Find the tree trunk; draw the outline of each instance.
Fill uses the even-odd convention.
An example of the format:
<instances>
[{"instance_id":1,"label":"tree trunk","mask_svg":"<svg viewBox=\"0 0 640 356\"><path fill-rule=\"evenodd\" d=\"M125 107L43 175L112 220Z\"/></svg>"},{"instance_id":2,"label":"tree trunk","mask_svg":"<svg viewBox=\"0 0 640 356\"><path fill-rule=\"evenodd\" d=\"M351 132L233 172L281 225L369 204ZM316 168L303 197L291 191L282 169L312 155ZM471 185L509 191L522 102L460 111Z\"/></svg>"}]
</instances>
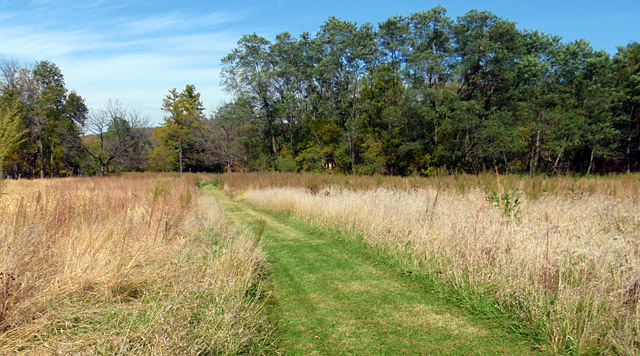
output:
<instances>
[{"instance_id":1,"label":"tree trunk","mask_svg":"<svg viewBox=\"0 0 640 356\"><path fill-rule=\"evenodd\" d=\"M560 150L560 151L556 159L554 164L553 171L551 171L555 174L561 158L563 154L565 147L563 146Z\"/></svg>"},{"instance_id":2,"label":"tree trunk","mask_svg":"<svg viewBox=\"0 0 640 356\"><path fill-rule=\"evenodd\" d=\"M590 174L593 167L593 163L594 159L595 148L592 148L588 169L586 174L588 175Z\"/></svg>"},{"instance_id":3,"label":"tree trunk","mask_svg":"<svg viewBox=\"0 0 640 356\"><path fill-rule=\"evenodd\" d=\"M435 101L433 101L432 106L432 107L434 111L434 118L433 123L434 127L433 130L434 150L438 147L438 133L439 115L437 111L437 105Z\"/></svg>"},{"instance_id":4,"label":"tree trunk","mask_svg":"<svg viewBox=\"0 0 640 356\"><path fill-rule=\"evenodd\" d=\"M435 57L437 55L437 51L436 49L435 40L432 44L432 51ZM437 72L434 76L434 81L435 85L438 85L439 81L439 77Z\"/></svg>"},{"instance_id":5,"label":"tree trunk","mask_svg":"<svg viewBox=\"0 0 640 356\"><path fill-rule=\"evenodd\" d=\"M227 173L232 173L232 169L233 159L231 159L228 163L227 169Z\"/></svg>"},{"instance_id":6,"label":"tree trunk","mask_svg":"<svg viewBox=\"0 0 640 356\"><path fill-rule=\"evenodd\" d=\"M101 164L101 170L100 175L103 176L105 175L105 167L106 165L102 163Z\"/></svg>"},{"instance_id":7,"label":"tree trunk","mask_svg":"<svg viewBox=\"0 0 640 356\"><path fill-rule=\"evenodd\" d=\"M355 149L354 147L355 143L351 135L350 134L348 135L349 139L349 146L351 158L351 169L352 173L356 174L355 165Z\"/></svg>"},{"instance_id":8,"label":"tree trunk","mask_svg":"<svg viewBox=\"0 0 640 356\"><path fill-rule=\"evenodd\" d=\"M51 149L50 154L50 177L53 178L54 176L54 166L55 168L54 161L53 153L54 151L54 145L52 142L50 149Z\"/></svg>"},{"instance_id":9,"label":"tree trunk","mask_svg":"<svg viewBox=\"0 0 640 356\"><path fill-rule=\"evenodd\" d=\"M631 144L631 140L629 139L626 146L626 152L627 170L626 168L627 173L630 173L631 171L631 156L630 158L631 152L631 148L630 150Z\"/></svg>"},{"instance_id":10,"label":"tree trunk","mask_svg":"<svg viewBox=\"0 0 640 356\"><path fill-rule=\"evenodd\" d=\"M505 174L509 174L508 167L509 167L508 162L508 160L505 152L503 152L503 158L505 165Z\"/></svg>"},{"instance_id":11,"label":"tree trunk","mask_svg":"<svg viewBox=\"0 0 640 356\"><path fill-rule=\"evenodd\" d=\"M534 174L537 168L538 160L539 160L540 144L540 130L538 130L532 156L530 162L530 167L529 174L532 175Z\"/></svg>"},{"instance_id":12,"label":"tree trunk","mask_svg":"<svg viewBox=\"0 0 640 356\"><path fill-rule=\"evenodd\" d=\"M277 151L275 135L274 128L274 120L273 115L271 111L271 108L266 98L267 97L262 96L262 100L265 108L267 112L267 119L269 135L270 137L272 154L275 155L278 153Z\"/></svg>"},{"instance_id":13,"label":"tree trunk","mask_svg":"<svg viewBox=\"0 0 640 356\"><path fill-rule=\"evenodd\" d=\"M40 178L43 179L44 179L44 165L43 148L43 144L42 139L39 139L38 142L39 154Z\"/></svg>"},{"instance_id":14,"label":"tree trunk","mask_svg":"<svg viewBox=\"0 0 640 356\"><path fill-rule=\"evenodd\" d=\"M627 172L628 173L632 172L631 171L631 144L632 140L631 125L633 118L635 107L632 107L632 108L629 119L628 129L628 133L626 149Z\"/></svg>"},{"instance_id":15,"label":"tree trunk","mask_svg":"<svg viewBox=\"0 0 640 356\"><path fill-rule=\"evenodd\" d=\"M271 127L270 131L271 141L271 145L272 151L274 155L277 154L277 150L275 137L273 127Z\"/></svg>"},{"instance_id":16,"label":"tree trunk","mask_svg":"<svg viewBox=\"0 0 640 356\"><path fill-rule=\"evenodd\" d=\"M182 173L183 171L183 149L181 144L180 142L179 151L179 172Z\"/></svg>"}]
</instances>

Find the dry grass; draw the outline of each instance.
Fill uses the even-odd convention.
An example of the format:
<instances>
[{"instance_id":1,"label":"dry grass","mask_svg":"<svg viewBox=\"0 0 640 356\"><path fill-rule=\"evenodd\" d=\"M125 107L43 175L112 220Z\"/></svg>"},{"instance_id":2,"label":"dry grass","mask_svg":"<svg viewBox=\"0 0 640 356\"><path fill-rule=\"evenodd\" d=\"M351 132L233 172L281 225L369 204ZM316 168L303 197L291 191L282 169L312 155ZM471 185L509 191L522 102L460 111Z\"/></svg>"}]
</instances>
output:
<instances>
[{"instance_id":1,"label":"dry grass","mask_svg":"<svg viewBox=\"0 0 640 356\"><path fill-rule=\"evenodd\" d=\"M342 186L312 190L301 188L269 188L247 191L246 198L252 202L269 208L293 213L300 218L328 227L359 235L368 244L403 259L409 268L426 272L432 279L443 282L464 298L494 300L490 308L507 311L516 315L525 328L542 331L553 353L574 354L638 354L640 350L640 214L637 176L621 176L610 180L601 178L573 183L581 192L559 189L553 194L540 194L538 199L529 199L523 194L513 193L506 200L504 179L487 188L456 189L455 184L442 188L430 187L419 189L378 189L359 191L346 190ZM547 178L527 178L518 183L516 178L506 178L514 180L508 184L525 186L536 179L541 179L548 186L560 187L574 181L571 177L546 182ZM225 180L226 186L239 184L236 176L233 181ZM494 189L499 192L497 197L486 194Z\"/></svg>"},{"instance_id":2,"label":"dry grass","mask_svg":"<svg viewBox=\"0 0 640 356\"><path fill-rule=\"evenodd\" d=\"M3 275L0 285L0 354L123 354L166 355L259 353L269 345L269 331L258 299L260 272L264 257L252 237L241 231L231 230L224 225L224 216L211 197L203 196L196 190L196 176L134 174L121 177L102 178L77 178L6 182L0 204L0 269Z\"/></svg>"},{"instance_id":3,"label":"dry grass","mask_svg":"<svg viewBox=\"0 0 640 356\"><path fill-rule=\"evenodd\" d=\"M623 199L637 199L640 195L640 173L605 176L595 176L577 177L565 176L551 177L542 175L530 176L506 175L497 180L495 174L468 175L464 174L455 176L447 175L426 178L414 176L408 177L386 176L360 176L336 174L292 173L262 172L264 173L236 173L217 175L211 175L205 179L211 180L216 178L229 189L244 190L274 187L306 188L313 192L317 192L323 188L336 187L352 190L367 190L379 188L398 190L412 190L424 188L439 188L445 190L454 190L460 193L475 189L480 189L496 192L500 190L509 191L519 191L534 199L550 194L566 197L580 195L601 194L608 195Z\"/></svg>"}]
</instances>

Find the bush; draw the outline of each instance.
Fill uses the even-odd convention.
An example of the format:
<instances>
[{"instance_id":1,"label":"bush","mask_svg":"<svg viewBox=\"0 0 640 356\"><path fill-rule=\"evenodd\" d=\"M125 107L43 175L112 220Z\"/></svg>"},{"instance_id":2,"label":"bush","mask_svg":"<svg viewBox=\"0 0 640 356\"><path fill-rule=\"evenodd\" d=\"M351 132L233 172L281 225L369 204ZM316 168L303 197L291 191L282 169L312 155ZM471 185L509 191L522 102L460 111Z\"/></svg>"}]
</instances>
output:
<instances>
[{"instance_id":1,"label":"bush","mask_svg":"<svg viewBox=\"0 0 640 356\"><path fill-rule=\"evenodd\" d=\"M276 163L276 168L278 171L285 172L297 172L298 168L295 160L292 159L288 157L282 156L278 156L275 163Z\"/></svg>"}]
</instances>

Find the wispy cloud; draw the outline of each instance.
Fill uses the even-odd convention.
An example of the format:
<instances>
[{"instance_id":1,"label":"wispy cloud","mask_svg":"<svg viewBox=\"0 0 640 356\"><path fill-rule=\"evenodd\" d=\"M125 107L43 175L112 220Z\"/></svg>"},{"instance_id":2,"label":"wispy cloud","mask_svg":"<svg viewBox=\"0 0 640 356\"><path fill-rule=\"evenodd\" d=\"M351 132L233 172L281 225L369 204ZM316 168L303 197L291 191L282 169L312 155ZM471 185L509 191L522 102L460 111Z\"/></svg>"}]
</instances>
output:
<instances>
[{"instance_id":1,"label":"wispy cloud","mask_svg":"<svg viewBox=\"0 0 640 356\"><path fill-rule=\"evenodd\" d=\"M62 70L69 88L84 96L90 108L100 106L110 99L119 99L122 103L149 115L156 124L161 120L160 104L168 89L184 87L186 83L196 84L207 107L216 104L226 97L218 85L220 80L219 60L233 48L241 34L224 28L226 24L241 20L244 15L221 12L213 12L194 16L176 13L140 17L123 16L61 28L56 20L35 23L10 21L0 24L0 55L12 56L25 61L50 60L56 63ZM46 7L46 0L36 0ZM100 1L93 1L97 7Z\"/></svg>"},{"instance_id":2,"label":"wispy cloud","mask_svg":"<svg viewBox=\"0 0 640 356\"><path fill-rule=\"evenodd\" d=\"M175 31L190 31L196 29L208 28L241 20L244 16L237 14L233 14L225 12L214 12L209 14L194 16L181 14L177 14L147 17L143 19L125 22L124 28L137 33L151 33L168 30Z\"/></svg>"}]
</instances>

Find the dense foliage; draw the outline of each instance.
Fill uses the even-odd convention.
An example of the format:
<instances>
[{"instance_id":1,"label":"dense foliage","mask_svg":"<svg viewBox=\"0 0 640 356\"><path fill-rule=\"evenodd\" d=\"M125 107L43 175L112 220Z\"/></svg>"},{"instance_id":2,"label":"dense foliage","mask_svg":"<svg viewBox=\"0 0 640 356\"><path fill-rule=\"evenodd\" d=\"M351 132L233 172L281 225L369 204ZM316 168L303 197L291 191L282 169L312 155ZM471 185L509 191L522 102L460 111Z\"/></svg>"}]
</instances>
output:
<instances>
[{"instance_id":1,"label":"dense foliage","mask_svg":"<svg viewBox=\"0 0 640 356\"><path fill-rule=\"evenodd\" d=\"M20 120L20 129L25 131L24 138L20 144L7 153L5 161L11 168L4 171L14 175L37 176L70 174L78 171L82 164L81 127L85 122L88 111L83 98L74 92L69 92L65 87L64 78L59 68L53 63L46 61L37 62L32 68L22 68L13 62L6 61L2 66L2 74L0 104L1 110L11 110Z\"/></svg>"},{"instance_id":2,"label":"dense foliage","mask_svg":"<svg viewBox=\"0 0 640 356\"><path fill-rule=\"evenodd\" d=\"M113 102L90 114L81 96L66 89L61 71L52 62L42 61L27 69L7 60L0 67L0 110L21 118L15 141L21 143L3 153L5 174L13 176L56 176L74 173L90 174L124 170L189 171L321 171L365 174L430 175L439 171L475 173L485 171L528 173L602 173L640 170L640 43L634 42L620 47L614 57L604 51L596 51L584 40L561 42L560 37L516 28L516 24L485 11L473 10L453 21L441 5L427 11L390 18L377 26L356 24L333 17L326 21L315 35L304 33L297 38L286 32L276 36L274 42L255 34L242 36L236 48L222 60L222 83L233 99L207 116L195 87L187 84L183 91L170 90L162 105L166 120L159 128L145 129L145 119Z\"/></svg>"},{"instance_id":3,"label":"dense foliage","mask_svg":"<svg viewBox=\"0 0 640 356\"><path fill-rule=\"evenodd\" d=\"M137 113L123 108L117 101L108 103L104 108L90 112L81 96L73 91L69 92L65 85L64 77L60 69L52 62L40 61L31 66L23 66L14 60L4 59L0 64L0 178L5 175L13 177L48 177L78 174L105 174L112 170L138 171L148 169L147 152L153 146L148 131L143 128L148 122Z\"/></svg>"},{"instance_id":4,"label":"dense foliage","mask_svg":"<svg viewBox=\"0 0 640 356\"><path fill-rule=\"evenodd\" d=\"M223 59L223 83L236 99L222 108L214 120L234 129L237 161L245 168L253 170L310 171L333 170L366 174L427 175L442 169L452 172L475 172L498 169L509 172L585 173L640 170L640 44L634 42L621 48L613 58L604 51L594 51L585 39L563 44L559 37L516 28L516 24L484 11L471 11L454 21L446 15L446 10L440 6L427 11L389 18L375 28L369 24L359 25L332 17L313 35L304 32L298 39L282 32L272 42L255 34L242 37L233 51Z\"/></svg>"}]
</instances>

